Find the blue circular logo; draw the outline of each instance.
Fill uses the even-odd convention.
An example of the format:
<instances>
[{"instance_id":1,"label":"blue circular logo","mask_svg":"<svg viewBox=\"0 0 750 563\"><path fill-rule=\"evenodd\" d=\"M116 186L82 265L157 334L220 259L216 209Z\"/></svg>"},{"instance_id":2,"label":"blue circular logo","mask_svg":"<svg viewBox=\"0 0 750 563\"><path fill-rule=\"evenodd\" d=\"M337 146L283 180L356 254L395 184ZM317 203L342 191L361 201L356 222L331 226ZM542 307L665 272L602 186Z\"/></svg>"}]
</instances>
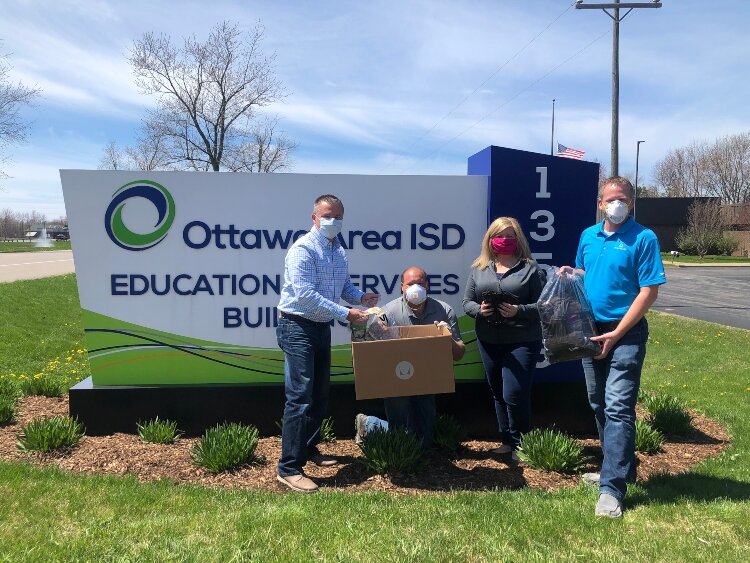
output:
<instances>
[{"instance_id":1,"label":"blue circular logo","mask_svg":"<svg viewBox=\"0 0 750 563\"><path fill-rule=\"evenodd\" d=\"M165 238L174 219L175 213L175 205L171 194L160 184L146 180L138 180L124 185L115 192L105 214L105 229L111 240L118 246L124 249L134 251L141 251L155 246ZM125 225L122 216L127 201L135 197L140 197L144 198L153 204L158 214L158 218L153 231L148 233L135 233Z\"/></svg>"}]
</instances>

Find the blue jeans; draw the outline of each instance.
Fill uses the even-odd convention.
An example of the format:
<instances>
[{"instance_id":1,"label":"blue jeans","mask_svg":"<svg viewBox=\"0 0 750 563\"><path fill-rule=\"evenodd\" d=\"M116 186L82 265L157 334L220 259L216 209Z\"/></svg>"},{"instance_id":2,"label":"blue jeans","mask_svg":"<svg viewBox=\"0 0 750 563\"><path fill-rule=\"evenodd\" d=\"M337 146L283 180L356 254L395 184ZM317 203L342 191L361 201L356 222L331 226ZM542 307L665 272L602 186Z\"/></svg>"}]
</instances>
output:
<instances>
[{"instance_id":1,"label":"blue jeans","mask_svg":"<svg viewBox=\"0 0 750 563\"><path fill-rule=\"evenodd\" d=\"M317 450L316 446L320 439L320 428L327 409L329 395L330 379L331 337L329 324L312 322L301 318L289 319L280 317L277 328L277 341L285 356L285 388L286 400L283 417L281 456L278 465L278 474L285 477L302 473L302 469L310 456L315 454Z\"/></svg>"},{"instance_id":2,"label":"blue jeans","mask_svg":"<svg viewBox=\"0 0 750 563\"><path fill-rule=\"evenodd\" d=\"M493 344L476 340L485 370L487 380L493 395L501 442L514 450L518 448L522 434L529 432L531 425L531 391L534 371L541 348L541 342L533 342L506 344Z\"/></svg>"},{"instance_id":3,"label":"blue jeans","mask_svg":"<svg viewBox=\"0 0 750 563\"><path fill-rule=\"evenodd\" d=\"M405 428L421 440L423 450L428 450L432 445L436 415L435 395L412 396L389 398L384 399L387 422L374 416L368 416L366 423L366 434L378 428L385 430L401 428Z\"/></svg>"},{"instance_id":4,"label":"blue jeans","mask_svg":"<svg viewBox=\"0 0 750 563\"><path fill-rule=\"evenodd\" d=\"M634 482L636 472L635 443L635 411L648 335L648 324L644 317L619 340L608 356L600 361L587 358L582 360L589 400L594 413L603 454L603 461L600 476L600 492L609 494L621 500L625 497L628 481Z\"/></svg>"}]
</instances>

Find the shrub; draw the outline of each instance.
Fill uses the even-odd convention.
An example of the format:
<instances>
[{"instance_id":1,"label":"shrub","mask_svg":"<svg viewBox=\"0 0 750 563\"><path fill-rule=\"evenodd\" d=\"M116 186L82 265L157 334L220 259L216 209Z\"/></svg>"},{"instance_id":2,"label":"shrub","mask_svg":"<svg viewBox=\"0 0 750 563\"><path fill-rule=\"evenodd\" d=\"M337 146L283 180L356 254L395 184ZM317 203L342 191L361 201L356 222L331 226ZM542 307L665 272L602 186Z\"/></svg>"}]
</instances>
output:
<instances>
[{"instance_id":1,"label":"shrub","mask_svg":"<svg viewBox=\"0 0 750 563\"><path fill-rule=\"evenodd\" d=\"M675 397L668 395L654 395L648 397L643 404L644 408L648 412L647 421L656 429L665 434L670 434L682 436L688 435L692 431L691 416L684 403Z\"/></svg>"},{"instance_id":2,"label":"shrub","mask_svg":"<svg viewBox=\"0 0 750 563\"><path fill-rule=\"evenodd\" d=\"M583 446L572 438L553 428L546 429L535 429L523 435L518 452L518 457L531 467L563 473L573 473L581 470L587 461L583 454Z\"/></svg>"},{"instance_id":3,"label":"shrub","mask_svg":"<svg viewBox=\"0 0 750 563\"><path fill-rule=\"evenodd\" d=\"M158 416L154 419L146 422L137 424L138 434L143 441L148 442L162 444L171 444L183 434L177 430L177 422L168 420L159 420Z\"/></svg>"},{"instance_id":4,"label":"shrub","mask_svg":"<svg viewBox=\"0 0 750 563\"><path fill-rule=\"evenodd\" d=\"M15 399L19 398L22 394L19 383L15 379L10 377L0 376L0 398L7 397Z\"/></svg>"},{"instance_id":5,"label":"shrub","mask_svg":"<svg viewBox=\"0 0 750 563\"><path fill-rule=\"evenodd\" d=\"M675 244L680 251L687 255L700 255L702 250L709 255L722 255L729 256L738 248L739 242L734 238L718 233L712 233L700 238L680 230L675 238Z\"/></svg>"},{"instance_id":6,"label":"shrub","mask_svg":"<svg viewBox=\"0 0 750 563\"><path fill-rule=\"evenodd\" d=\"M466 440L466 433L464 429L456 419L449 415L439 415L436 421L434 432L433 441L434 445L439 449L452 454L456 452L461 448L462 442Z\"/></svg>"},{"instance_id":7,"label":"shrub","mask_svg":"<svg viewBox=\"0 0 750 563\"><path fill-rule=\"evenodd\" d=\"M323 442L332 442L336 441L336 436L334 432L334 420L332 417L324 418L321 424L320 439ZM278 434L279 436L283 435L283 417L273 422L278 430Z\"/></svg>"},{"instance_id":8,"label":"shrub","mask_svg":"<svg viewBox=\"0 0 750 563\"><path fill-rule=\"evenodd\" d=\"M647 422L640 420L636 420L635 450L642 453L651 455L660 451L664 441L664 436L660 431L654 428Z\"/></svg>"},{"instance_id":9,"label":"shrub","mask_svg":"<svg viewBox=\"0 0 750 563\"><path fill-rule=\"evenodd\" d=\"M212 473L217 473L227 470L234 469L244 464L260 460L254 455L259 439L259 432L255 426L249 426L236 423L225 423L206 430L200 442L192 447L191 454L195 463L205 468Z\"/></svg>"},{"instance_id":10,"label":"shrub","mask_svg":"<svg viewBox=\"0 0 750 563\"><path fill-rule=\"evenodd\" d=\"M322 442L334 442L336 438L334 431L334 420L331 416L327 418L323 419L322 424L321 422L320 438Z\"/></svg>"},{"instance_id":11,"label":"shrub","mask_svg":"<svg viewBox=\"0 0 750 563\"><path fill-rule=\"evenodd\" d=\"M42 374L38 374L35 376L26 378L21 381L21 389L24 395L36 395L48 397L59 397L63 396L67 393L70 386L67 380L59 377Z\"/></svg>"},{"instance_id":12,"label":"shrub","mask_svg":"<svg viewBox=\"0 0 750 563\"><path fill-rule=\"evenodd\" d=\"M404 473L414 473L422 464L422 450L421 441L412 433L403 428L385 430L381 428L377 428L366 434L361 445L364 456L364 463L368 470L377 474L384 474L397 472Z\"/></svg>"},{"instance_id":13,"label":"shrub","mask_svg":"<svg viewBox=\"0 0 750 563\"><path fill-rule=\"evenodd\" d=\"M16 412L16 406L17 400L15 397L8 395L0 395L0 426L11 422L15 418Z\"/></svg>"},{"instance_id":14,"label":"shrub","mask_svg":"<svg viewBox=\"0 0 750 563\"><path fill-rule=\"evenodd\" d=\"M19 438L18 449L22 451L41 451L46 452L57 449L71 447L78 443L84 432L83 424L68 416L57 416L49 418L36 418L22 428Z\"/></svg>"},{"instance_id":15,"label":"shrub","mask_svg":"<svg viewBox=\"0 0 750 563\"><path fill-rule=\"evenodd\" d=\"M731 256L735 252L739 246L739 241L738 241L732 237L727 236L723 236L716 241L716 248L715 250L717 255L727 256Z\"/></svg>"}]
</instances>

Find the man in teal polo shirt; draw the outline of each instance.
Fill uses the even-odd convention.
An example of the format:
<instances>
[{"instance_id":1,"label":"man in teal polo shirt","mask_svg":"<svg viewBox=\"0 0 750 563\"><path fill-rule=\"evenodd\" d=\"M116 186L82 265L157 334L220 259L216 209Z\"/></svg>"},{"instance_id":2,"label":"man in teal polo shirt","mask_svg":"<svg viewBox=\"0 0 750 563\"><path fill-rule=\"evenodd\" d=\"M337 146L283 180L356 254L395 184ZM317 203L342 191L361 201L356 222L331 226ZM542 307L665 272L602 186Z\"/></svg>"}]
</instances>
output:
<instances>
[{"instance_id":1,"label":"man in teal polo shirt","mask_svg":"<svg viewBox=\"0 0 750 563\"><path fill-rule=\"evenodd\" d=\"M666 282L658 241L654 233L628 216L633 206L634 190L630 181L622 177L612 177L603 182L598 195L598 207L605 217L602 222L586 229L581 235L576 258L576 269L566 266L560 268L561 273L575 273L583 275L586 294L591 303L599 335L591 339L600 343L601 351L596 357L582 360L590 405L594 412L604 458L600 474L586 474L585 480L599 483L600 494L595 511L596 516L620 517L628 481L634 482L636 470L635 447L635 410L648 335L648 327L645 315L657 298L659 285Z\"/></svg>"}]
</instances>

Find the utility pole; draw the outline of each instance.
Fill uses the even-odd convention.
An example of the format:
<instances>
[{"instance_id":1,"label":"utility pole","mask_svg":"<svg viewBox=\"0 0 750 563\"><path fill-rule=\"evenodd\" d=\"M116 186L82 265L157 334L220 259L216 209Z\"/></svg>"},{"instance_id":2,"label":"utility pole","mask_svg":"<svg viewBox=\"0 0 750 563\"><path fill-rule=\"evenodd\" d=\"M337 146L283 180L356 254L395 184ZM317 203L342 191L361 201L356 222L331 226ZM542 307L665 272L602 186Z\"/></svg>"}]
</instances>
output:
<instances>
[{"instance_id":1,"label":"utility pole","mask_svg":"<svg viewBox=\"0 0 750 563\"><path fill-rule=\"evenodd\" d=\"M619 53L619 24L634 8L660 8L663 4L657 0L650 2L622 2L618 1L607 3L593 3L587 4L582 0L576 0L576 9L602 9L613 21L612 77L612 115L611 138L611 176L619 176ZM620 17L620 8L628 10ZM610 8L614 13L608 12Z\"/></svg>"},{"instance_id":2,"label":"utility pole","mask_svg":"<svg viewBox=\"0 0 750 563\"><path fill-rule=\"evenodd\" d=\"M552 102L552 125L551 136L550 155L553 156L554 154L554 137L555 115L555 99L553 99Z\"/></svg>"},{"instance_id":3,"label":"utility pole","mask_svg":"<svg viewBox=\"0 0 750 563\"><path fill-rule=\"evenodd\" d=\"M635 220L636 214L636 202L638 195L638 183L639 161L639 154L640 144L645 142L645 140L638 140L637 143L636 168L635 177L634 199L633 216Z\"/></svg>"}]
</instances>

